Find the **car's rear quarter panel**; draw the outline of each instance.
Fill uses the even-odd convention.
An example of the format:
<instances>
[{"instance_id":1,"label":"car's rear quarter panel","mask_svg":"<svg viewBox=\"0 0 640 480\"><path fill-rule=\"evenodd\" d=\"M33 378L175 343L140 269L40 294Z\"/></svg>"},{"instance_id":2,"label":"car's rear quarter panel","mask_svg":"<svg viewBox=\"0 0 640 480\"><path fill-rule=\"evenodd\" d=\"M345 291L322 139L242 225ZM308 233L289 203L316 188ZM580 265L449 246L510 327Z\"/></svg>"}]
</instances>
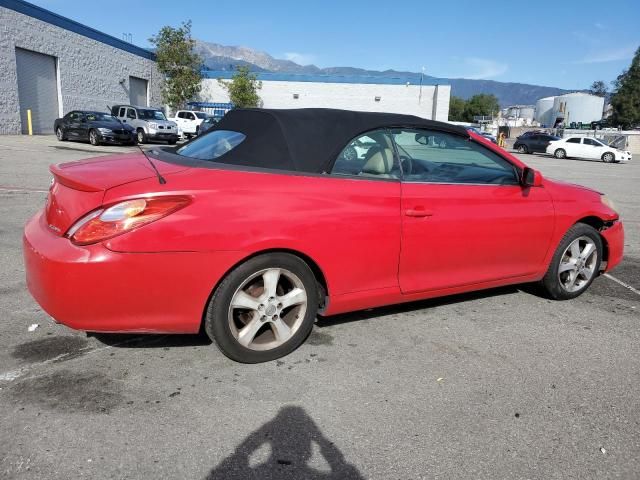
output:
<instances>
[{"instance_id":1,"label":"car's rear quarter panel","mask_svg":"<svg viewBox=\"0 0 640 480\"><path fill-rule=\"evenodd\" d=\"M106 203L143 191L156 192L168 191L193 195L192 204L164 219L106 242L108 249L123 252L193 252L236 251L245 256L272 249L287 249L300 252L314 260L322 271L332 295L398 286L397 274L400 243L400 183L395 181L338 178L327 176L309 176L229 170L191 169L168 177L166 186L160 185L154 178L108 190L105 199Z\"/></svg>"}]
</instances>

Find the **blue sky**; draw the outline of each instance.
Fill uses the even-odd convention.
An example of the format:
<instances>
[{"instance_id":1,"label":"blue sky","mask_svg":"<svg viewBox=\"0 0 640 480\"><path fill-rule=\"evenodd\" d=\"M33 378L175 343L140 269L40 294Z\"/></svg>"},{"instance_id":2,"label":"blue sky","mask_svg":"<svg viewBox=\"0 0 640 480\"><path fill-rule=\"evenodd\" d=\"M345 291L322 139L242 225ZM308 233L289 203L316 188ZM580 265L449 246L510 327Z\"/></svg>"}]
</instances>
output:
<instances>
[{"instance_id":1,"label":"blue sky","mask_svg":"<svg viewBox=\"0 0 640 480\"><path fill-rule=\"evenodd\" d=\"M612 81L628 65L635 49L640 46L640 0L598 2L590 0L575 2L562 0L526 2L512 1L490 2L449 0L445 2L413 1L361 1L341 0L305 1L171 0L110 2L98 5L78 0L34 0L33 3L117 37L124 32L132 32L134 44L148 46L148 38L164 25L177 25L184 20L192 19L194 37L226 45L241 45L264 51L278 58L288 58L299 63L313 63L321 67L338 66L419 71L424 67L427 74L442 77L477 78L538 84L571 89L587 88L594 80Z\"/></svg>"}]
</instances>

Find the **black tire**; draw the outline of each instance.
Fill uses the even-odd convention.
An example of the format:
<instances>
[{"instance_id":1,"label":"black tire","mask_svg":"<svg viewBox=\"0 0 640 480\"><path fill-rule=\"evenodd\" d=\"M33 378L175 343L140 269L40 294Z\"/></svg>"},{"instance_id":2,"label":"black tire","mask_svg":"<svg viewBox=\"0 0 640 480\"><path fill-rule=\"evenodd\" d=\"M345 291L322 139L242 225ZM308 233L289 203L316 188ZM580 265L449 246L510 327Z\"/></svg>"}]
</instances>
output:
<instances>
[{"instance_id":1,"label":"black tire","mask_svg":"<svg viewBox=\"0 0 640 480\"><path fill-rule=\"evenodd\" d=\"M519 144L517 148L518 153L523 154L527 154L529 153L528 148L523 144Z\"/></svg>"},{"instance_id":2,"label":"black tire","mask_svg":"<svg viewBox=\"0 0 640 480\"><path fill-rule=\"evenodd\" d=\"M554 153L554 157L558 159L562 159L566 158L566 152L565 150L560 148L561 149L556 149Z\"/></svg>"},{"instance_id":3,"label":"black tire","mask_svg":"<svg viewBox=\"0 0 640 480\"><path fill-rule=\"evenodd\" d=\"M138 128L136 134L136 139L138 144L143 144L147 142L147 138L145 133L143 129L142 128Z\"/></svg>"},{"instance_id":4,"label":"black tire","mask_svg":"<svg viewBox=\"0 0 640 480\"><path fill-rule=\"evenodd\" d=\"M589 225L581 223L578 223L569 229L560 242L555 252L548 269L541 283L545 293L551 298L557 300L565 300L575 298L585 292L599 273L603 252L603 246L601 237L598 231ZM568 247L577 239L582 237L587 237L593 240L596 247L595 271L588 281L576 291L569 291L564 288L560 280L559 269L563 256Z\"/></svg>"},{"instance_id":5,"label":"black tire","mask_svg":"<svg viewBox=\"0 0 640 480\"><path fill-rule=\"evenodd\" d=\"M61 127L57 127L56 132L56 136L59 142L60 141L66 141L67 139L66 134L65 136L64 131Z\"/></svg>"},{"instance_id":6,"label":"black tire","mask_svg":"<svg viewBox=\"0 0 640 480\"><path fill-rule=\"evenodd\" d=\"M89 129L89 142L94 146L99 146L101 142L100 141L99 135L95 129L91 129L90 131Z\"/></svg>"},{"instance_id":7,"label":"black tire","mask_svg":"<svg viewBox=\"0 0 640 480\"><path fill-rule=\"evenodd\" d=\"M615 155L611 152L607 152L602 155L602 161L606 163L611 163L615 162Z\"/></svg>"},{"instance_id":8,"label":"black tire","mask_svg":"<svg viewBox=\"0 0 640 480\"><path fill-rule=\"evenodd\" d=\"M218 286L209 302L204 322L204 330L226 356L236 361L244 363L257 363L275 360L290 353L301 345L312 331L318 308L318 288L315 276L307 264L301 258L285 253L271 253L257 256L238 266L227 275ZM249 279L261 271L274 268L285 269L297 276L303 284L307 301L305 315L298 328L289 339L277 347L267 350L254 350L241 345L234 335L230 324L229 315L231 302L238 289Z\"/></svg>"},{"instance_id":9,"label":"black tire","mask_svg":"<svg viewBox=\"0 0 640 480\"><path fill-rule=\"evenodd\" d=\"M169 140L168 143L170 145L175 145L177 141L178 140Z\"/></svg>"}]
</instances>

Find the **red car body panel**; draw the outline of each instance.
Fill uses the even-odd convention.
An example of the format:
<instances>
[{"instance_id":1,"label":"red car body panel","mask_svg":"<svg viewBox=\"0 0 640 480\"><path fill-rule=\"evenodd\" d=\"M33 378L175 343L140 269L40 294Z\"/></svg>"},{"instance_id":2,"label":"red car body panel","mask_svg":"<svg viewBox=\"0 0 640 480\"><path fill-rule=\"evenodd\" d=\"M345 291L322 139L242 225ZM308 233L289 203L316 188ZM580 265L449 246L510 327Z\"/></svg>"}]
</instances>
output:
<instances>
[{"instance_id":1,"label":"red car body panel","mask_svg":"<svg viewBox=\"0 0 640 480\"><path fill-rule=\"evenodd\" d=\"M25 225L24 252L28 287L35 299L53 318L71 327L88 331L193 333L199 330L208 299L225 274L248 257L269 250L293 251L316 265L328 290L324 315L542 279L556 247L568 228L585 217L595 217L613 225L601 232L609 254L607 269L613 268L622 258L623 228L615 212L603 204L597 192L544 179L542 186L423 184L386 180L229 169L183 167L152 159L168 183L161 185L143 155L133 154L52 166L55 179L45 209ZM191 196L192 203L162 219L94 245L76 246L63 235L75 221L98 207L129 199L167 194ZM517 159L476 134L471 136L521 169L525 166Z\"/></svg>"}]
</instances>

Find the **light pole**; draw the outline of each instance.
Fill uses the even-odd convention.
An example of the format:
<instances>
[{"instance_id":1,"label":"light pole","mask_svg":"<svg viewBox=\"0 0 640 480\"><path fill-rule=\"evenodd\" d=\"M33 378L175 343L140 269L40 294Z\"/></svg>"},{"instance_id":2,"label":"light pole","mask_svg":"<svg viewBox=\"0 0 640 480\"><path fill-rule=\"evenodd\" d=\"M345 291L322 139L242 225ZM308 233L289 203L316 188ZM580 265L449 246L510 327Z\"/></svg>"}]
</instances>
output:
<instances>
[{"instance_id":1,"label":"light pole","mask_svg":"<svg viewBox=\"0 0 640 480\"><path fill-rule=\"evenodd\" d=\"M423 79L425 71L425 67L423 65L421 72L420 80L419 97L419 104L421 104L422 95L422 91Z\"/></svg>"}]
</instances>

